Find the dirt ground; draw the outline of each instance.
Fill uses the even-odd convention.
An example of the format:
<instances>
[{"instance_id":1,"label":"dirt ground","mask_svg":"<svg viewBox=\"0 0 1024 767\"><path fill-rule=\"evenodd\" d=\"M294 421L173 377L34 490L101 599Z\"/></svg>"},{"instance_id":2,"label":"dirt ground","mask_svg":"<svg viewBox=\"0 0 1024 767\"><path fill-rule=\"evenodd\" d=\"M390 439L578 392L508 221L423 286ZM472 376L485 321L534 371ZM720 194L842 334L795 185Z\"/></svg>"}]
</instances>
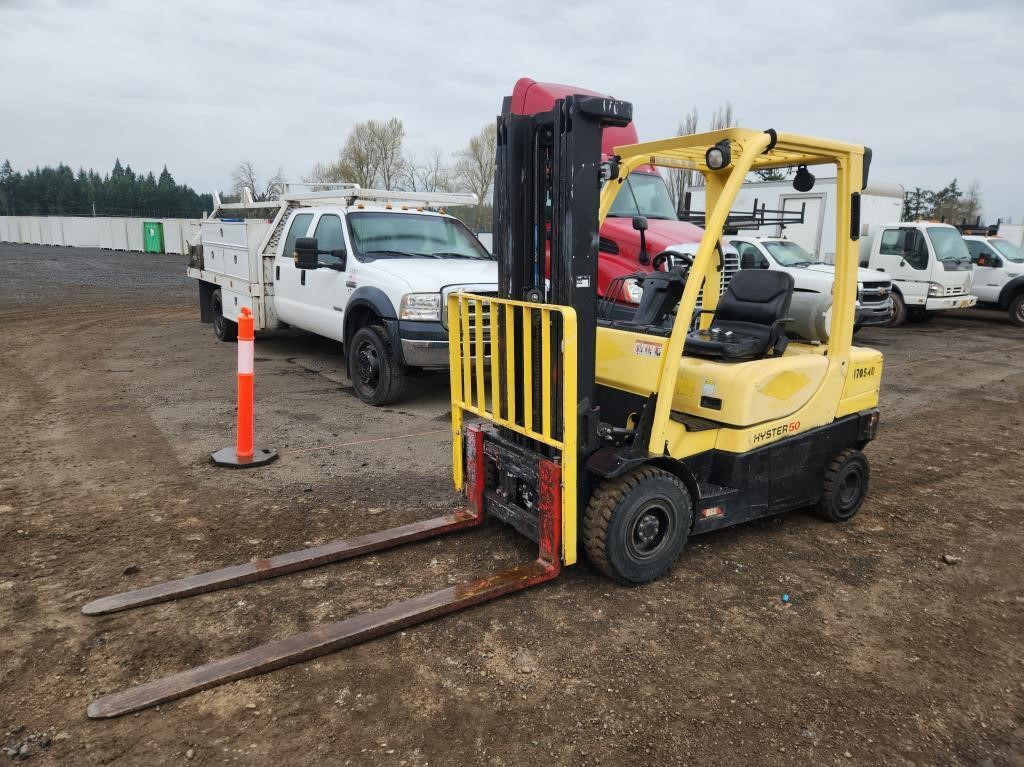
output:
<instances>
[{"instance_id":1,"label":"dirt ground","mask_svg":"<svg viewBox=\"0 0 1024 767\"><path fill-rule=\"evenodd\" d=\"M5 452L0 478L0 747L28 746L30 764L514 765L540 763L600 765L1015 765L1024 764L1024 507L1024 335L995 313L973 312L894 330L864 330L858 340L886 354L881 431L866 451L873 467L869 501L851 524L833 526L798 512L694 539L668 577L638 589L615 586L583 563L545 586L348 650L115 720L89 721L85 705L100 695L531 557L532 547L496 522L458 536L194 599L100 618L83 617L79 606L100 595L439 514L459 504L449 474L447 379L442 374L417 377L406 401L386 410L364 406L352 395L336 345L300 333L257 340L257 444L280 450L277 464L247 473L214 468L207 456L233 439L234 351L197 320L196 291L180 257L0 245L0 429Z\"/></svg>"}]
</instances>

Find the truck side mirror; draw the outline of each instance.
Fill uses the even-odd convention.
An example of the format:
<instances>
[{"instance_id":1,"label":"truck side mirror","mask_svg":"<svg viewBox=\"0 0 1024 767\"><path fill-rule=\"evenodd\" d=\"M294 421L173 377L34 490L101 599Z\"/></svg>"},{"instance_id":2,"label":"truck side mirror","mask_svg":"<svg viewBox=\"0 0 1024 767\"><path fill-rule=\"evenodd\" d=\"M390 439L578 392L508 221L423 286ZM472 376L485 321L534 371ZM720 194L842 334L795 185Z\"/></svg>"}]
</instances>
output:
<instances>
[{"instance_id":1,"label":"truck side mirror","mask_svg":"<svg viewBox=\"0 0 1024 767\"><path fill-rule=\"evenodd\" d=\"M740 269L756 269L758 266L755 256L756 255L748 250L742 254L740 261Z\"/></svg>"},{"instance_id":2,"label":"truck side mirror","mask_svg":"<svg viewBox=\"0 0 1024 767\"><path fill-rule=\"evenodd\" d=\"M637 215L632 218L632 228L640 233L640 250L638 259L641 264L646 265L650 263L650 258L647 249L645 233L648 227L648 221L646 217L641 215Z\"/></svg>"},{"instance_id":3,"label":"truck side mirror","mask_svg":"<svg viewBox=\"0 0 1024 767\"><path fill-rule=\"evenodd\" d=\"M319 265L318 255L319 257L318 240L314 237L301 237L296 239L295 244L295 254L294 258L296 267L300 269L317 269Z\"/></svg>"}]
</instances>

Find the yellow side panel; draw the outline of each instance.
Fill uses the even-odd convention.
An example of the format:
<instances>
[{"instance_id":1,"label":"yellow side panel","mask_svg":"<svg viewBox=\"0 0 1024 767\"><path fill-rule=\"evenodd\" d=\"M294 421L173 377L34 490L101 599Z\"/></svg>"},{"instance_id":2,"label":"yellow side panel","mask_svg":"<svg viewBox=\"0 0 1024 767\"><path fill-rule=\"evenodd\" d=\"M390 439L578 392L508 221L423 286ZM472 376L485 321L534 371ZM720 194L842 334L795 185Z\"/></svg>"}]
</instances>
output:
<instances>
[{"instance_id":1,"label":"yellow side panel","mask_svg":"<svg viewBox=\"0 0 1024 767\"><path fill-rule=\"evenodd\" d=\"M841 400L835 416L839 417L877 407L883 366L883 357L881 353L872 349L852 346L850 354L850 366Z\"/></svg>"},{"instance_id":2,"label":"yellow side panel","mask_svg":"<svg viewBox=\"0 0 1024 767\"><path fill-rule=\"evenodd\" d=\"M812 398L824 379L829 364L826 357L806 354L787 354L782 357L730 363L684 357L680 363L672 409L735 426L747 426L786 416L798 411Z\"/></svg>"},{"instance_id":3,"label":"yellow side panel","mask_svg":"<svg viewBox=\"0 0 1024 767\"><path fill-rule=\"evenodd\" d=\"M600 384L646 397L656 390L660 369L660 358L668 342L666 338L598 326L597 331L596 364L595 371L596 380Z\"/></svg>"}]
</instances>

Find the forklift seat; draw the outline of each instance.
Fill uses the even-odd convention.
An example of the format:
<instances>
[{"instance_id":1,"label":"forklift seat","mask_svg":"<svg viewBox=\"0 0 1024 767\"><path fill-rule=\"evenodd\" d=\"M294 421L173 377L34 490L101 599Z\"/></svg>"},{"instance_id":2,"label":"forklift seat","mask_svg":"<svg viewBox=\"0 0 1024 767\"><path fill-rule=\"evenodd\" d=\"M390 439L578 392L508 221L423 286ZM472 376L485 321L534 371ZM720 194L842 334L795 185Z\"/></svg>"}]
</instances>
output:
<instances>
[{"instance_id":1,"label":"forklift seat","mask_svg":"<svg viewBox=\"0 0 1024 767\"><path fill-rule=\"evenodd\" d=\"M738 271L731 279L728 289L720 300L709 328L690 332L685 340L684 355L731 361L765 358L770 352L780 356L786 348L785 323L794 287L793 277L789 273L772 270L751 269Z\"/></svg>"}]
</instances>

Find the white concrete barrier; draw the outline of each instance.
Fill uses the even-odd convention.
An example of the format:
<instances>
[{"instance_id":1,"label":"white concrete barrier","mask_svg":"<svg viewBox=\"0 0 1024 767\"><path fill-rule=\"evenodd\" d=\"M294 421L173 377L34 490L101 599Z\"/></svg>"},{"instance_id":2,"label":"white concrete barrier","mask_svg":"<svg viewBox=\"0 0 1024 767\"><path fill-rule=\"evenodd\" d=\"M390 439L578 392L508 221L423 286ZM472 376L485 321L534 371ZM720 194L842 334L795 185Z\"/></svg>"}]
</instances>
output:
<instances>
[{"instance_id":1,"label":"white concrete barrier","mask_svg":"<svg viewBox=\"0 0 1024 767\"><path fill-rule=\"evenodd\" d=\"M189 241L199 233L201 221L195 219L160 219L148 218L37 216L0 216L0 242L111 249L143 252L144 246L144 221L158 220L163 224L165 252L186 255Z\"/></svg>"}]
</instances>

